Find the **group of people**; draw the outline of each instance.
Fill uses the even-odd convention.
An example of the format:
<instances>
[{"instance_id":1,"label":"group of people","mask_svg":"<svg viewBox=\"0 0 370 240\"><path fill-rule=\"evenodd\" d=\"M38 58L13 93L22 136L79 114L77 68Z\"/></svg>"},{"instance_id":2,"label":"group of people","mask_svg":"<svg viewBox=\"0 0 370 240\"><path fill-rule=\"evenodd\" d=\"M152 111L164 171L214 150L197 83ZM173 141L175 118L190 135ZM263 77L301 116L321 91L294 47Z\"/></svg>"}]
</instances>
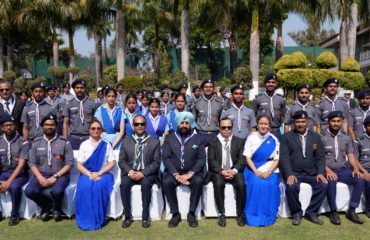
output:
<instances>
[{"instance_id":1,"label":"group of people","mask_svg":"<svg viewBox=\"0 0 370 240\"><path fill-rule=\"evenodd\" d=\"M149 210L153 183L161 187L168 203L172 217L168 223L168 227L176 227L181 221L176 189L180 185L190 186L190 203L187 218L189 226L198 227L198 221L195 212L202 194L203 184L213 183L215 201L218 212L218 226L226 226L224 199L226 182L232 184L235 190L237 221L238 226L269 226L275 223L280 201L280 175L285 183L288 204L293 217L292 224L299 225L303 217L316 224L324 224L317 214L326 196L330 207L330 221L334 224L341 224L336 205L336 183L342 182L353 187L346 217L351 221L360 224L364 223L354 210L359 206L362 193L366 196L366 215L370 218L370 89L363 89L357 95L359 105L350 109L350 103L337 95L339 82L335 77L324 82L324 96L317 106L310 103L311 89L307 84L299 84L295 90L297 98L287 110L285 98L276 93L278 80L276 74L267 74L264 80L266 90L253 101L253 108L248 108L244 103L244 87L238 84L231 88L231 98L226 97L226 89L220 88L221 96L215 95L215 83L209 79L194 87L192 96L186 94L188 85L181 83L176 94L172 95L167 86L161 86L160 98L155 98L150 91L125 94L123 85L119 84L115 88L104 88L100 97L95 101L88 97L86 80L78 79L71 84L63 85L64 92L60 97L55 95L56 87L52 85L46 87L41 83L31 84L32 100L27 102L21 100L13 94L10 82L0 80L0 121L2 135L0 139L0 192L10 191L12 205L9 226L19 224L19 209L23 185L30 181L24 191L27 197L34 201L41 209L40 219L47 221L52 217L58 222L61 218L61 206L65 190L70 181L69 172L75 164L80 173L75 200L77 226L85 230L94 230L103 227L114 182L112 171L116 161L121 171L121 195L124 212L123 228L128 228L133 222L131 207L131 187L140 183L142 196L142 225L145 229L151 225ZM299 199L300 182L312 185L312 198L304 216ZM29 181L29 167L33 175ZM114 150L119 151L119 158L114 154ZM74 91L75 95L70 94L70 86Z\"/></svg>"}]
</instances>

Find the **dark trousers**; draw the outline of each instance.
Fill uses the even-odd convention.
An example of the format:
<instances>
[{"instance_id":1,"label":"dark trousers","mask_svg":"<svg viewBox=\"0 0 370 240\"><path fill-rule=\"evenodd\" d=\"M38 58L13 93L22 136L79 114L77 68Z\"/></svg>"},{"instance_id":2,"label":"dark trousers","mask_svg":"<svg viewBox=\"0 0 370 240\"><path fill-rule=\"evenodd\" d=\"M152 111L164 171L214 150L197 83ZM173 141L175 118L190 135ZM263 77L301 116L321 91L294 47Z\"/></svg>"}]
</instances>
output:
<instances>
[{"instance_id":1,"label":"dark trousers","mask_svg":"<svg viewBox=\"0 0 370 240\"><path fill-rule=\"evenodd\" d=\"M165 195L168 201L170 208L171 213L174 214L179 213L178 202L176 191L176 187L180 185L182 183L180 183L176 180L174 176L173 176L167 172L163 173L162 187ZM189 211L195 213L195 211L197 207L202 193L203 183L203 178L200 174L196 174L190 179L189 180L190 184L189 186L191 190L190 199L190 204Z\"/></svg>"},{"instance_id":2,"label":"dark trousers","mask_svg":"<svg viewBox=\"0 0 370 240\"><path fill-rule=\"evenodd\" d=\"M27 197L34 201L37 205L41 207L42 211L47 211L53 208L54 210L61 211L61 207L64 195L64 192L70 181L70 177L68 176L62 176L58 178L54 184L47 188L41 186L39 182L36 177L32 177L30 181L25 190L25 193ZM49 197L45 196L42 192L47 189L51 189L51 194L54 205L51 202ZM46 178L50 177L54 174L50 174L40 173Z\"/></svg>"},{"instance_id":3,"label":"dark trousers","mask_svg":"<svg viewBox=\"0 0 370 240\"><path fill-rule=\"evenodd\" d=\"M364 180L358 177L352 177L352 169L350 168L343 168L341 169L331 169L337 174L338 180L336 181L330 180L328 180L328 185L327 198L329 206L331 211L335 211L337 210L336 199L337 191L336 184L337 186L337 181L344 183L353 187L350 199L349 207L352 208L356 208L358 207L360 202L361 196L364 190Z\"/></svg>"},{"instance_id":4,"label":"dark trousers","mask_svg":"<svg viewBox=\"0 0 370 240\"><path fill-rule=\"evenodd\" d=\"M19 215L19 209L21 201L22 193L22 187L27 183L28 179L28 174L29 173L25 172L23 173L18 175L10 185L8 189L9 193L10 193L12 205L11 216L15 216ZM4 181L8 180L11 175L12 175L13 171L5 171L0 174L0 181Z\"/></svg>"},{"instance_id":5,"label":"dark trousers","mask_svg":"<svg viewBox=\"0 0 370 240\"><path fill-rule=\"evenodd\" d=\"M370 211L370 181L364 181L364 192L366 203L366 210L369 211ZM370 174L370 169L368 169L367 170Z\"/></svg>"},{"instance_id":6,"label":"dark trousers","mask_svg":"<svg viewBox=\"0 0 370 240\"><path fill-rule=\"evenodd\" d=\"M141 186L142 200L142 219L145 220L149 220L149 205L150 207L152 193L151 192L152 187L155 182L157 176L151 175L148 176L146 176L140 181L135 181L131 179L131 178L127 176L123 176L122 179L120 188L121 192L122 202L124 209L125 219L129 219L132 218L131 207L131 190L132 186L136 184L140 184Z\"/></svg>"},{"instance_id":7,"label":"dark trousers","mask_svg":"<svg viewBox=\"0 0 370 240\"><path fill-rule=\"evenodd\" d=\"M205 146L206 148L210 142L217 136L218 132L219 131L211 132L206 132L198 131L198 134L200 134L203 140L204 141L202 141Z\"/></svg>"},{"instance_id":8,"label":"dark trousers","mask_svg":"<svg viewBox=\"0 0 370 240\"><path fill-rule=\"evenodd\" d=\"M309 184L312 188L312 195L309 206L307 208L305 214L308 216L312 217L316 216L321 206L327 192L328 184L323 183L316 180L316 176L302 175L298 175L300 176L296 176L297 182L291 185L287 184L285 179L287 202L293 217L302 217L303 212L301 208L301 204L299 200L300 183L305 183Z\"/></svg>"},{"instance_id":9,"label":"dark trousers","mask_svg":"<svg viewBox=\"0 0 370 240\"><path fill-rule=\"evenodd\" d=\"M79 150L81 143L88 139L89 138L88 134L87 136L83 136L79 137L75 136L68 136L68 139L71 145L73 150Z\"/></svg>"},{"instance_id":10,"label":"dark trousers","mask_svg":"<svg viewBox=\"0 0 370 240\"><path fill-rule=\"evenodd\" d=\"M220 214L224 214L225 212L224 202L225 196L225 183L231 183L233 186L235 191L236 199L236 207L237 215L240 216L244 214L245 203L246 195L246 187L244 179L243 173L238 173L234 178L230 180L226 180L223 175L217 174L213 174L212 176L212 180L214 191L214 196L217 208Z\"/></svg>"}]
</instances>

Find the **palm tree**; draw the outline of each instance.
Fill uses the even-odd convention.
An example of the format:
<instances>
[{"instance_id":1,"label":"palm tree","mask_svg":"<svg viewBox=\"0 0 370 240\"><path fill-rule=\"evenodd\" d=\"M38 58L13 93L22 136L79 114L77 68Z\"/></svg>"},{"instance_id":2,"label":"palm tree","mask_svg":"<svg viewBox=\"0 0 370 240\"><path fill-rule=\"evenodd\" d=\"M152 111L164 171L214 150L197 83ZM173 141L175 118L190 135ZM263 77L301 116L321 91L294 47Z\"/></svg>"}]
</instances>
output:
<instances>
[{"instance_id":1,"label":"palm tree","mask_svg":"<svg viewBox=\"0 0 370 240\"><path fill-rule=\"evenodd\" d=\"M123 10L123 1L121 0L116 0L116 48L117 68L117 81L121 80L124 76L125 75L124 71L125 65L125 26Z\"/></svg>"}]
</instances>

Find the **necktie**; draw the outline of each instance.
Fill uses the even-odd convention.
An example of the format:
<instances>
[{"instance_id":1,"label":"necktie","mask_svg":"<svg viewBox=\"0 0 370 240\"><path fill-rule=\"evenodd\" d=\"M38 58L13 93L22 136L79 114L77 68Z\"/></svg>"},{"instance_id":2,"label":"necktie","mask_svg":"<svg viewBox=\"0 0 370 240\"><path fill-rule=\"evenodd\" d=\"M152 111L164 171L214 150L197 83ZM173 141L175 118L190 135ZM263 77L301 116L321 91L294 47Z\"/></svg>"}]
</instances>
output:
<instances>
[{"instance_id":1,"label":"necktie","mask_svg":"<svg viewBox=\"0 0 370 240\"><path fill-rule=\"evenodd\" d=\"M7 112L10 114L11 114L10 111L10 107L9 106L10 102L8 101L5 102Z\"/></svg>"},{"instance_id":2,"label":"necktie","mask_svg":"<svg viewBox=\"0 0 370 240\"><path fill-rule=\"evenodd\" d=\"M226 154L225 155L225 161L223 165L223 169L225 170L229 170L231 168L230 159L230 148L229 139L225 139L225 143L224 150Z\"/></svg>"},{"instance_id":3,"label":"necktie","mask_svg":"<svg viewBox=\"0 0 370 240\"><path fill-rule=\"evenodd\" d=\"M135 156L135 167L133 167L137 170L140 170L142 167L142 149L143 147L142 138L139 138L135 141L137 141L136 145Z\"/></svg>"}]
</instances>

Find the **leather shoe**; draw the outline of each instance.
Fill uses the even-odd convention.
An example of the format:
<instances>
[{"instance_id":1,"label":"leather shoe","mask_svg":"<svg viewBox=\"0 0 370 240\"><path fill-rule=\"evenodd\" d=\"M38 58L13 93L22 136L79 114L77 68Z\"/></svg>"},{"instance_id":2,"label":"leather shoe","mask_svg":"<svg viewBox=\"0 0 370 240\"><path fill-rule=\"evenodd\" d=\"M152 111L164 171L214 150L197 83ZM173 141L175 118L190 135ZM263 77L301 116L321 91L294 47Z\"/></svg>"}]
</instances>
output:
<instances>
[{"instance_id":1,"label":"leather shoe","mask_svg":"<svg viewBox=\"0 0 370 240\"><path fill-rule=\"evenodd\" d=\"M294 216L296 217L293 217L292 221L292 225L293 225L297 226L300 225L302 218L303 217L298 216Z\"/></svg>"},{"instance_id":2,"label":"leather shoe","mask_svg":"<svg viewBox=\"0 0 370 240\"><path fill-rule=\"evenodd\" d=\"M40 217L41 220L44 221L44 222L49 220L50 218L50 211L48 210L46 211L42 211Z\"/></svg>"},{"instance_id":3,"label":"leather shoe","mask_svg":"<svg viewBox=\"0 0 370 240\"><path fill-rule=\"evenodd\" d=\"M313 223L318 225L322 225L324 222L316 216L310 216L306 215L305 218L309 221Z\"/></svg>"},{"instance_id":4,"label":"leather shoe","mask_svg":"<svg viewBox=\"0 0 370 240\"><path fill-rule=\"evenodd\" d=\"M198 222L196 218L194 213L189 212L187 216L187 220L190 227L196 228L198 226Z\"/></svg>"},{"instance_id":5,"label":"leather shoe","mask_svg":"<svg viewBox=\"0 0 370 240\"><path fill-rule=\"evenodd\" d=\"M53 214L53 219L57 222L61 221L62 217L61 219L61 212L57 210L54 210L52 216Z\"/></svg>"},{"instance_id":6,"label":"leather shoe","mask_svg":"<svg viewBox=\"0 0 370 240\"><path fill-rule=\"evenodd\" d=\"M3 219L3 215L1 211L0 212L0 221L4 220Z\"/></svg>"},{"instance_id":7,"label":"leather shoe","mask_svg":"<svg viewBox=\"0 0 370 240\"><path fill-rule=\"evenodd\" d=\"M180 213L175 213L174 215L173 213L171 220L169 222L168 227L172 228L177 227L177 226L181 221L181 217Z\"/></svg>"},{"instance_id":8,"label":"leather shoe","mask_svg":"<svg viewBox=\"0 0 370 240\"><path fill-rule=\"evenodd\" d=\"M142 223L142 227L145 228L149 228L151 224L151 221L149 220L143 220Z\"/></svg>"},{"instance_id":9,"label":"leather shoe","mask_svg":"<svg viewBox=\"0 0 370 240\"><path fill-rule=\"evenodd\" d=\"M239 215L238 217L237 215L236 222L237 220L237 225L241 227L244 227L246 223L245 217L243 215Z\"/></svg>"},{"instance_id":10,"label":"leather shoe","mask_svg":"<svg viewBox=\"0 0 370 240\"><path fill-rule=\"evenodd\" d=\"M340 225L341 223L341 221L339 215L337 211L334 211L330 213L330 222L335 225Z\"/></svg>"},{"instance_id":11,"label":"leather shoe","mask_svg":"<svg viewBox=\"0 0 370 240\"><path fill-rule=\"evenodd\" d=\"M370 211L368 210L367 211L366 209L365 214L369 219L370 217Z\"/></svg>"},{"instance_id":12,"label":"leather shoe","mask_svg":"<svg viewBox=\"0 0 370 240\"><path fill-rule=\"evenodd\" d=\"M226 225L226 219L224 214L220 214L218 218L218 225L221 227L225 227Z\"/></svg>"},{"instance_id":13,"label":"leather shoe","mask_svg":"<svg viewBox=\"0 0 370 240\"><path fill-rule=\"evenodd\" d=\"M363 220L361 220L355 211L356 210L350 210L346 212L346 218L353 222L357 224L362 224L364 223Z\"/></svg>"},{"instance_id":14,"label":"leather shoe","mask_svg":"<svg viewBox=\"0 0 370 240\"><path fill-rule=\"evenodd\" d=\"M15 216L11 216L8 224L9 226L13 226L17 225L20 221L19 216L17 215Z\"/></svg>"},{"instance_id":15,"label":"leather shoe","mask_svg":"<svg viewBox=\"0 0 370 240\"><path fill-rule=\"evenodd\" d=\"M129 218L125 219L122 223L122 228L126 228L131 227L129 226L133 223L133 219L132 218Z\"/></svg>"}]
</instances>

